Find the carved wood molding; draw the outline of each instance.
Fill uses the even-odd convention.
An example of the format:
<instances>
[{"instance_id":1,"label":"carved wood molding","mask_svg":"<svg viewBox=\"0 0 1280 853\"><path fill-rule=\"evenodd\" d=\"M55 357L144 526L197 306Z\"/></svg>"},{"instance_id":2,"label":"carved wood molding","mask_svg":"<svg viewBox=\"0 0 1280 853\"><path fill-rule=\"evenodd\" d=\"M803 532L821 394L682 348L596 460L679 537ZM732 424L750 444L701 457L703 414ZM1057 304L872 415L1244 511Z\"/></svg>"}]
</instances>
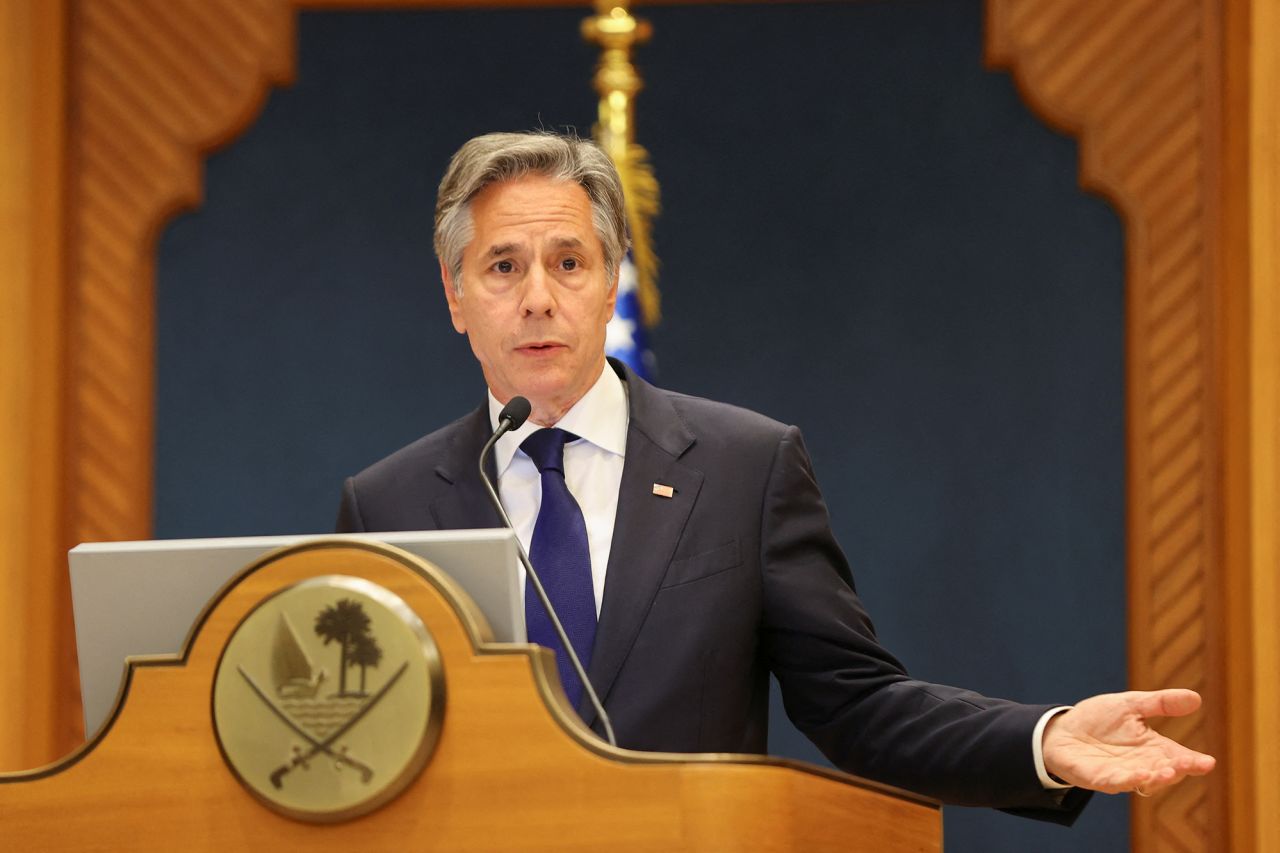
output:
<instances>
[{"instance_id":1,"label":"carved wood molding","mask_svg":"<svg viewBox=\"0 0 1280 853\"><path fill-rule=\"evenodd\" d=\"M1047 121L1080 138L1080 183L1114 200L1126 223L1127 281L1127 390L1129 655L1131 687L1141 689L1177 685L1201 690L1211 708L1224 709L1227 699L1222 677L1218 590L1222 574L1219 520L1222 514L1220 392L1215 386L1214 312L1220 111L1218 88L1222 50L1217 5L1209 0L988 0L987 56L989 64L1010 69L1024 97ZM1134 801L1134 850L1194 851L1226 849L1222 788L1197 779L1155 799ZM1166 732L1202 750L1226 754L1221 716L1202 714L1169 723Z\"/></svg>"},{"instance_id":2,"label":"carved wood molding","mask_svg":"<svg viewBox=\"0 0 1280 853\"><path fill-rule=\"evenodd\" d=\"M68 39L70 101L68 195L69 352L68 453L69 534L73 542L146 538L151 528L154 368L154 257L156 237L170 215L201 200L203 155L241 131L257 113L271 84L289 81L294 69L294 12L287 0L72 0Z\"/></svg>"}]
</instances>

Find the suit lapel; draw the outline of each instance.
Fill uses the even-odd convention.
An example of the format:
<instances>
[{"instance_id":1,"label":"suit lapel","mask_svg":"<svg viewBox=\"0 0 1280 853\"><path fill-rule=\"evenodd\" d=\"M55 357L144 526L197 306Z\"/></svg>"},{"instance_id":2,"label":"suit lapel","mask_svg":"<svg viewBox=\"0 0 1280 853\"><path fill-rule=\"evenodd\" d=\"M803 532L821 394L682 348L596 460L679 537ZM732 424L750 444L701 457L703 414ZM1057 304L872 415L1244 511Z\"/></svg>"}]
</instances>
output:
<instances>
[{"instance_id":1,"label":"suit lapel","mask_svg":"<svg viewBox=\"0 0 1280 853\"><path fill-rule=\"evenodd\" d=\"M431 502L430 511L439 529L481 529L503 527L502 521L492 506L482 484L476 467L480 452L491 433L487 405L483 405L468 418L450 440L450 451L435 469L436 476L452 487L443 489ZM487 470L491 480L495 478L492 454L487 461Z\"/></svg>"},{"instance_id":2,"label":"suit lapel","mask_svg":"<svg viewBox=\"0 0 1280 853\"><path fill-rule=\"evenodd\" d=\"M681 461L680 457L695 441L668 400L659 392L627 371L624 375L628 385L631 409L624 467L600 617L589 671L591 682L604 702L647 616L701 488L704 475ZM653 494L655 483L673 487L675 493L669 498ZM579 709L589 726L596 716L584 702Z\"/></svg>"}]
</instances>

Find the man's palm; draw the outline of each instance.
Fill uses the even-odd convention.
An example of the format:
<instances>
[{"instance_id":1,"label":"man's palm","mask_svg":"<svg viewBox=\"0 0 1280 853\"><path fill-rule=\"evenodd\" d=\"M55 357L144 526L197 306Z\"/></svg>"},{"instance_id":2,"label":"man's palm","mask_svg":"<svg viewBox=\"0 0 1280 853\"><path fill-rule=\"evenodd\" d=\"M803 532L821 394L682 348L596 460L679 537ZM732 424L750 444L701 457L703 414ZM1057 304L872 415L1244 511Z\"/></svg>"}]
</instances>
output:
<instances>
[{"instance_id":1,"label":"man's palm","mask_svg":"<svg viewBox=\"0 0 1280 853\"><path fill-rule=\"evenodd\" d=\"M1190 775L1203 775L1214 769L1215 758L1187 748L1151 729L1146 722L1151 718L1188 715L1200 707L1200 696L1191 690L1163 690L1099 695L1086 700L1051 720L1046 729L1043 742L1045 766L1051 774L1072 785L1108 793L1138 791L1145 794L1175 784Z\"/></svg>"}]
</instances>

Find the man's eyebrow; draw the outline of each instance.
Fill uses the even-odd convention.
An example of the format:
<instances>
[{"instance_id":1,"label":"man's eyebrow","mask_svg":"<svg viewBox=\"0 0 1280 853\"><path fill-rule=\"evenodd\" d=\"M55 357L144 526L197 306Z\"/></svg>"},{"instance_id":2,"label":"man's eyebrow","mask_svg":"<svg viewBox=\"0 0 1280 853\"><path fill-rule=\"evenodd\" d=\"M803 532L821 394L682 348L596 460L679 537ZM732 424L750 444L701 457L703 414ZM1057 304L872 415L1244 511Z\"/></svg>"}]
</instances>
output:
<instances>
[{"instance_id":1,"label":"man's eyebrow","mask_svg":"<svg viewBox=\"0 0 1280 853\"><path fill-rule=\"evenodd\" d=\"M517 253L521 248L520 244L513 242L506 242L501 244L495 244L485 252L485 257L498 257ZM579 237L566 237L553 238L551 242L552 247L558 249L582 248L585 244Z\"/></svg>"}]
</instances>

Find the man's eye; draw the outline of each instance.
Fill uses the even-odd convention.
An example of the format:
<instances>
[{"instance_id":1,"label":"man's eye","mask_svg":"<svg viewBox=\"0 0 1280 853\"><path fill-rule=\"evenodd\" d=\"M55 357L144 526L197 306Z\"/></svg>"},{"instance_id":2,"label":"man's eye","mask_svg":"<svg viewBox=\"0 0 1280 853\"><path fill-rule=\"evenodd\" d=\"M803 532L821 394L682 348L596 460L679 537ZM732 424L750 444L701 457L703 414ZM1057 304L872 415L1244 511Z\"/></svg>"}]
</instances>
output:
<instances>
[{"instance_id":1,"label":"man's eye","mask_svg":"<svg viewBox=\"0 0 1280 853\"><path fill-rule=\"evenodd\" d=\"M495 263L494 268L497 272L505 274L510 273L514 271L514 263L508 260L502 260Z\"/></svg>"},{"instance_id":2,"label":"man's eye","mask_svg":"<svg viewBox=\"0 0 1280 853\"><path fill-rule=\"evenodd\" d=\"M578 265L576 259L572 258L567 258L562 261L562 268L567 271L571 271L577 268Z\"/></svg>"}]
</instances>

